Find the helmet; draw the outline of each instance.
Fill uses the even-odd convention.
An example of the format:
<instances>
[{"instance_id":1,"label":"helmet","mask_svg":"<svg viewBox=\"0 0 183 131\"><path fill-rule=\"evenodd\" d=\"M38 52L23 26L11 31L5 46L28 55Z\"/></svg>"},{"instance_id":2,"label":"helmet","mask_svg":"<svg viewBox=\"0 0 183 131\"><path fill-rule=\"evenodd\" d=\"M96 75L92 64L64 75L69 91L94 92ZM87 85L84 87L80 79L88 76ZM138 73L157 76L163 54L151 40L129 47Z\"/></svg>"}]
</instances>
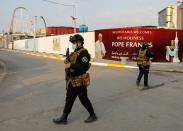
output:
<instances>
[{"instance_id":1,"label":"helmet","mask_svg":"<svg viewBox=\"0 0 183 131\"><path fill-rule=\"evenodd\" d=\"M81 42L81 44L84 44L84 39L81 35L77 34L73 35L75 36L70 36L69 42L70 41L72 43L77 42Z\"/></svg>"},{"instance_id":2,"label":"helmet","mask_svg":"<svg viewBox=\"0 0 183 131\"><path fill-rule=\"evenodd\" d=\"M148 44L144 43L143 42L142 47L144 49L146 49L150 46Z\"/></svg>"}]
</instances>

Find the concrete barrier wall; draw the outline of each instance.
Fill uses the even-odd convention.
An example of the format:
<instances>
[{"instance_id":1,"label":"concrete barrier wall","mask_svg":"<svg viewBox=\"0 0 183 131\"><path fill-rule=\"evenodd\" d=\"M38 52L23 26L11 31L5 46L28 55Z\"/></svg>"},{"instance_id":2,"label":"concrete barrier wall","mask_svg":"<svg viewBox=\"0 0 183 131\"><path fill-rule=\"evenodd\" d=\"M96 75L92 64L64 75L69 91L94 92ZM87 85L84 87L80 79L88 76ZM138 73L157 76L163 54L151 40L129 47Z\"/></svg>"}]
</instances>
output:
<instances>
[{"instance_id":1,"label":"concrete barrier wall","mask_svg":"<svg viewBox=\"0 0 183 131\"><path fill-rule=\"evenodd\" d=\"M70 51L74 51L72 49L72 45L69 41L69 37L75 34L70 34L68 35L63 35L53 36L38 38L32 39L20 40L14 41L14 49L21 50L30 51L34 51L50 53L59 54L65 54L67 48L70 48ZM84 47L88 49L91 56L93 59L95 56L95 36L94 32L88 32L84 33L80 33L84 38L84 43L85 41Z\"/></svg>"},{"instance_id":2,"label":"concrete barrier wall","mask_svg":"<svg viewBox=\"0 0 183 131\"><path fill-rule=\"evenodd\" d=\"M14 45L15 49L22 50L26 50L25 45L25 41L27 40L16 40L15 42L14 40Z\"/></svg>"}]
</instances>

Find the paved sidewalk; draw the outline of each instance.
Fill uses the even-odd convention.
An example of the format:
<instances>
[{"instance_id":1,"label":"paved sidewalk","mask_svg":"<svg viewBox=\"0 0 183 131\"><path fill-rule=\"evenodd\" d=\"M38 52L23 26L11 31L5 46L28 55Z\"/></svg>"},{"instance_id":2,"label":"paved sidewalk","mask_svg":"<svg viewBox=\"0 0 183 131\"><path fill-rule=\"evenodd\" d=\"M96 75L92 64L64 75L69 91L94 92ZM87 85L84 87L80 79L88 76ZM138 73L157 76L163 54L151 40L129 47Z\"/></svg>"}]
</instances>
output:
<instances>
[{"instance_id":1,"label":"paved sidewalk","mask_svg":"<svg viewBox=\"0 0 183 131\"><path fill-rule=\"evenodd\" d=\"M158 71L162 71L171 72L183 73L183 63L153 63L152 66L152 70Z\"/></svg>"},{"instance_id":2,"label":"paved sidewalk","mask_svg":"<svg viewBox=\"0 0 183 131\"><path fill-rule=\"evenodd\" d=\"M157 71L172 72L183 73L183 65L182 61L181 63L177 63L161 62L152 62L151 65L151 71ZM125 67L138 68L136 62L126 62L125 64L119 61L105 60L94 60L94 62L103 63L113 64L115 68L115 65L125 65Z\"/></svg>"},{"instance_id":3,"label":"paved sidewalk","mask_svg":"<svg viewBox=\"0 0 183 131\"><path fill-rule=\"evenodd\" d=\"M123 63L120 61L107 60L101 59L93 59L90 63L94 66L101 66L117 68L127 68L138 69L136 62L123 62ZM183 63L176 63L160 62L152 62L151 67L151 71L157 71L172 72L183 73ZM28 51L14 50L6 49L2 49L0 50L11 51L16 53L20 53L30 55L41 57L45 57L51 59L61 60L61 61L65 59L65 57L63 55L47 53L35 52Z\"/></svg>"},{"instance_id":4,"label":"paved sidewalk","mask_svg":"<svg viewBox=\"0 0 183 131\"><path fill-rule=\"evenodd\" d=\"M174 72L183 73L183 62L179 63L175 63L163 62L152 62L151 65L151 71L159 71L170 72ZM119 64L123 65L124 63L119 62L121 61L104 60L93 60L99 63L110 63L116 65L121 65ZM126 61L125 66L133 67L136 68L134 67L138 68L137 65L137 63L135 62L127 62Z\"/></svg>"}]
</instances>

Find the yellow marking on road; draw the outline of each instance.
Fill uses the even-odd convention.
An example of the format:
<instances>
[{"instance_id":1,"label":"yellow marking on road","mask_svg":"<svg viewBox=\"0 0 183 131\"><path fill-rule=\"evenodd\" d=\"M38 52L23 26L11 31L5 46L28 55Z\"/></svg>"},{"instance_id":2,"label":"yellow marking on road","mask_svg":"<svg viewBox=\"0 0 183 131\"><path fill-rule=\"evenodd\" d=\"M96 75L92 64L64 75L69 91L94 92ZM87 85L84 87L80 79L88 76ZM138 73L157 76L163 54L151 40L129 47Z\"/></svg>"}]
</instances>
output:
<instances>
[{"instance_id":1,"label":"yellow marking on road","mask_svg":"<svg viewBox=\"0 0 183 131\"><path fill-rule=\"evenodd\" d=\"M124 68L125 65L121 64L107 64L108 67L115 67Z\"/></svg>"}]
</instances>

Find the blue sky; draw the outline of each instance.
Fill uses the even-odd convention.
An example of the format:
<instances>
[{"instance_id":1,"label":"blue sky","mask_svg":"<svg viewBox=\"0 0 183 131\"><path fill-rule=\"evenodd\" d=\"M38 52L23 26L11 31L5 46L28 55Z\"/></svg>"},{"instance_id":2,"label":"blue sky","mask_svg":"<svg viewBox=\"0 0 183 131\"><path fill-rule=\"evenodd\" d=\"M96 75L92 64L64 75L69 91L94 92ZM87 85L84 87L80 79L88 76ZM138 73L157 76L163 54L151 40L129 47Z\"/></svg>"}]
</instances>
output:
<instances>
[{"instance_id":1,"label":"blue sky","mask_svg":"<svg viewBox=\"0 0 183 131\"><path fill-rule=\"evenodd\" d=\"M51 0L53 1L65 4L76 4L76 9L77 25L85 24L89 26L89 30L108 28L114 28L130 26L156 25L158 24L158 11L159 11L169 5L177 2L179 0L122 0ZM73 23L70 17L73 14L72 7L68 7L49 3L45 2L42 0L0 0L0 33L3 30L7 31L13 11L17 7L22 6L27 8L34 21L34 16L43 16L46 20L48 26L73 26Z\"/></svg>"}]
</instances>

